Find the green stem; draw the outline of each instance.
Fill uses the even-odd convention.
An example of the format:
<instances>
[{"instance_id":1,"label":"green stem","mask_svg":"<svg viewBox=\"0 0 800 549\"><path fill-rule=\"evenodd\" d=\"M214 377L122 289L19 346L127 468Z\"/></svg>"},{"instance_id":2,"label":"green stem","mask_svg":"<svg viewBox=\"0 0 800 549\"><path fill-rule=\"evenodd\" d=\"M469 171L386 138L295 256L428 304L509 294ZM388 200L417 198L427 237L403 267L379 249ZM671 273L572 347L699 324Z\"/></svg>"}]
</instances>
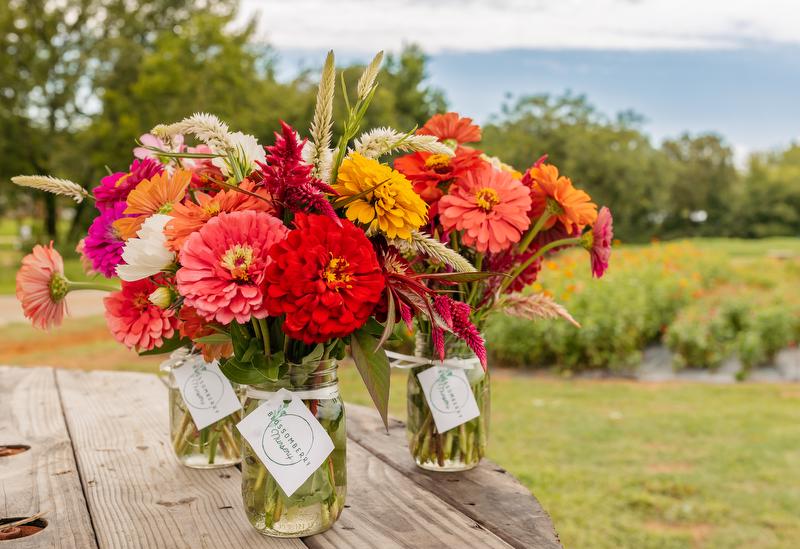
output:
<instances>
[{"instance_id":1,"label":"green stem","mask_svg":"<svg viewBox=\"0 0 800 549\"><path fill-rule=\"evenodd\" d=\"M114 291L118 291L119 287L114 286L101 283L93 282L79 282L67 281L67 288L68 292L75 290L99 290L112 292Z\"/></svg>"},{"instance_id":2,"label":"green stem","mask_svg":"<svg viewBox=\"0 0 800 549\"><path fill-rule=\"evenodd\" d=\"M553 215L547 208L545 211L535 224L524 237L517 247L519 252L525 252L537 234L539 233L546 223Z\"/></svg>"},{"instance_id":3,"label":"green stem","mask_svg":"<svg viewBox=\"0 0 800 549\"><path fill-rule=\"evenodd\" d=\"M504 280L499 289L499 293L503 293L514 281L520 275L536 260L552 249L557 247L575 245L581 242L581 237L575 237L573 238L565 238L554 241L542 247L526 261L515 269L509 277Z\"/></svg>"}]
</instances>

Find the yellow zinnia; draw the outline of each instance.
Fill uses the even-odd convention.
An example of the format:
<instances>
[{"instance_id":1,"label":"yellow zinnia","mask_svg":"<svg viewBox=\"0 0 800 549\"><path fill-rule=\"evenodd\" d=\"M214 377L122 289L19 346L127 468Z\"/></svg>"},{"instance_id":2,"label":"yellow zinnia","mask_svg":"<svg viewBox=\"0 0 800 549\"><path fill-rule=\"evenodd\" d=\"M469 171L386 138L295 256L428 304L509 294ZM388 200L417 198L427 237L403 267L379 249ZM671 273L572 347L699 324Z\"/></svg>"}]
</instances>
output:
<instances>
[{"instance_id":1,"label":"yellow zinnia","mask_svg":"<svg viewBox=\"0 0 800 549\"><path fill-rule=\"evenodd\" d=\"M341 163L336 184L332 186L343 200L374 188L374 190L349 203L346 209L346 217L350 220L367 226L369 231L381 231L389 238L411 239L411 232L424 225L427 218L427 205L415 192L411 183L405 176L385 165L356 153L352 153Z\"/></svg>"}]
</instances>

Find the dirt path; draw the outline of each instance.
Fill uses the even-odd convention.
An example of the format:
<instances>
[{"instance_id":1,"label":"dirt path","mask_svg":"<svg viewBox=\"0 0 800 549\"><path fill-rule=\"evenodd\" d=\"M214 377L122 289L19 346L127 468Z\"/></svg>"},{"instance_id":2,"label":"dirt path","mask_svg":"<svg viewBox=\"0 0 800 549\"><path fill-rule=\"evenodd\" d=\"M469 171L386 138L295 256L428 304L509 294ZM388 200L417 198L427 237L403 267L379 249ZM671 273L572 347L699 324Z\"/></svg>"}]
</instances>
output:
<instances>
[{"instance_id":1,"label":"dirt path","mask_svg":"<svg viewBox=\"0 0 800 549\"><path fill-rule=\"evenodd\" d=\"M106 292L90 290L74 292L67 296L67 305L70 317L78 318L101 315L104 313L102 299L106 294ZM14 295L0 295L0 326L20 322L25 323L29 322L24 316L20 304Z\"/></svg>"}]
</instances>

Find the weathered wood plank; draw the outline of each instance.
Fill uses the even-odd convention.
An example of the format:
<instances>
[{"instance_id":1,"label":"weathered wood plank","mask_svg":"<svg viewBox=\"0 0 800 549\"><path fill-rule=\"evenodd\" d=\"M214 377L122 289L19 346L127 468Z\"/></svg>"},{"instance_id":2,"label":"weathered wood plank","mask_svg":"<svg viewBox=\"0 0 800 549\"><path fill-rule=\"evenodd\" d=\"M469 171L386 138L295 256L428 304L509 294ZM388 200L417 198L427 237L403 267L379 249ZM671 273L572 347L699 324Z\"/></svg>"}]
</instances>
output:
<instances>
[{"instance_id":1,"label":"weathered wood plank","mask_svg":"<svg viewBox=\"0 0 800 549\"><path fill-rule=\"evenodd\" d=\"M20 516L27 517L41 511L47 511L45 519L49 524L44 530L32 536L9 542L10 546L20 549L34 548L87 549L97 547L70 440L64 420L53 371L49 368L22 368L0 367L0 445L29 445L31 450L12 456L0 458L0 517Z\"/></svg>"},{"instance_id":2,"label":"weathered wood plank","mask_svg":"<svg viewBox=\"0 0 800 549\"><path fill-rule=\"evenodd\" d=\"M427 472L415 466L407 448L404 424L396 419L390 419L390 431L388 435L378 415L368 408L349 404L347 420L348 436L415 483L434 494L513 546L528 549L559 549L561 545L550 518L530 492L502 468L486 459L478 468L461 473L439 473Z\"/></svg>"},{"instance_id":3,"label":"weathered wood plank","mask_svg":"<svg viewBox=\"0 0 800 549\"><path fill-rule=\"evenodd\" d=\"M140 547L150 549L247 548L301 548L306 546L299 540L283 540L263 537L250 526L242 510L239 472L235 469L193 470L180 466L169 448L167 397L165 387L152 375L117 372L83 372L62 370L56 373L74 446L100 549Z\"/></svg>"},{"instance_id":4,"label":"weathered wood plank","mask_svg":"<svg viewBox=\"0 0 800 549\"><path fill-rule=\"evenodd\" d=\"M437 547L478 548L509 548L507 544L434 495L408 479L351 439L347 447L348 469L348 483L347 508L332 529L322 534L305 539L306 544L314 549L359 548L379 547L383 549Z\"/></svg>"}]
</instances>

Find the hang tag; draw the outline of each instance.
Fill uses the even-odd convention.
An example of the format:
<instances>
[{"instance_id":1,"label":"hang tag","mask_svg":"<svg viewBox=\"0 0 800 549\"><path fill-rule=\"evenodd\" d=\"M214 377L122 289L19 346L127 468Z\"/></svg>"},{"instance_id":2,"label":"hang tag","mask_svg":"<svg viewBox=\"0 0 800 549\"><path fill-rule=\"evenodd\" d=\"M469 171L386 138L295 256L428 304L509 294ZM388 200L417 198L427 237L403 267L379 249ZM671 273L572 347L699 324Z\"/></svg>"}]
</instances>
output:
<instances>
[{"instance_id":1,"label":"hang tag","mask_svg":"<svg viewBox=\"0 0 800 549\"><path fill-rule=\"evenodd\" d=\"M435 365L417 374L421 386L426 400L431 411L438 432L443 433L479 416L480 412L464 369L458 368L448 368Z\"/></svg>"},{"instance_id":2,"label":"hang tag","mask_svg":"<svg viewBox=\"0 0 800 549\"><path fill-rule=\"evenodd\" d=\"M291 496L320 466L334 449L334 443L326 431L299 398L288 391L282 389L272 398L257 408L236 425L238 429L287 496Z\"/></svg>"},{"instance_id":3,"label":"hang tag","mask_svg":"<svg viewBox=\"0 0 800 549\"><path fill-rule=\"evenodd\" d=\"M205 362L202 356L195 356L189 358L179 366L172 369L173 374L176 384L198 430L202 429L241 409L242 405L231 383L222 373L216 361L209 363Z\"/></svg>"}]
</instances>

